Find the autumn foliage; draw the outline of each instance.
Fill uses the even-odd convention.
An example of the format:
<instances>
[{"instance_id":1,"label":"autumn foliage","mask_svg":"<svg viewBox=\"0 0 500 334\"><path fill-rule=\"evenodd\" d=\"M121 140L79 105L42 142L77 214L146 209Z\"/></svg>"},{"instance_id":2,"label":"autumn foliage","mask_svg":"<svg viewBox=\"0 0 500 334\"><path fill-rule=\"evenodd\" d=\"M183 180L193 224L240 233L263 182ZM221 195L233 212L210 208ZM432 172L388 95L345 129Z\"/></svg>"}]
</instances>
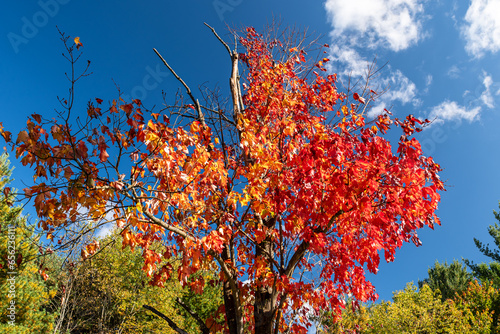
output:
<instances>
[{"instance_id":1,"label":"autumn foliage","mask_svg":"<svg viewBox=\"0 0 500 334\"><path fill-rule=\"evenodd\" d=\"M42 226L51 236L60 228L69 227L83 216L92 220L112 220L122 231L123 247L142 248L145 271L156 285L162 286L170 276L197 291L204 287L203 275L194 275L202 269L217 270L222 281L227 330L232 333L254 332L263 333L289 328L294 332L304 332L309 323L307 313L329 306L339 311L344 305L344 296L349 295L358 301L376 300L374 286L364 278L366 270L376 274L382 252L388 262L394 260L395 251L405 242L420 243L416 231L426 225L432 227L439 221L435 214L443 185L438 176L441 167L423 154L419 142L412 136L424 123L411 115L401 120L392 118L388 110L368 123L364 112L375 92L367 90L348 95L336 89L336 75L325 75L325 57L309 73L305 52L276 40L267 40L250 28L238 41L244 50L231 50L225 43L232 65L230 85L232 102L229 108L199 103L185 83L189 104L183 100L161 112L148 111L139 100L114 100L107 104L99 97L89 102L86 115L70 115L71 106L55 120L47 115L32 114L25 128L12 139L8 131L1 132L23 164L31 166L34 172L33 185L24 189L25 197L33 200ZM400 126L402 134L395 148L384 136L392 125ZM177 270L161 261L174 256L182 262ZM94 243L82 251L90 257L100 246ZM238 65L245 66L244 79L240 83ZM162 242L162 251L149 246ZM206 318L208 327L214 323Z\"/></svg>"}]
</instances>

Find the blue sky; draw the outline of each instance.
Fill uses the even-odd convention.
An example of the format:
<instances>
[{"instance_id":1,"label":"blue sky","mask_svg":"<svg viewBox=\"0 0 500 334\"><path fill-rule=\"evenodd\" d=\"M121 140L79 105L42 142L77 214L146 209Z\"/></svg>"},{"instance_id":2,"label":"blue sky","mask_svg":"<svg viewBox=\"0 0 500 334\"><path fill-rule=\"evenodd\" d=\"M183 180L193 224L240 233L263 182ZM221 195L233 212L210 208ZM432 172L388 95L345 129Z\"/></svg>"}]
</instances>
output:
<instances>
[{"instance_id":1,"label":"blue sky","mask_svg":"<svg viewBox=\"0 0 500 334\"><path fill-rule=\"evenodd\" d=\"M280 17L284 26L308 28L309 33L322 36L321 43L329 43L330 70L338 73L341 79L363 75L367 66L375 56L379 65L388 63L371 83L376 88L390 87L389 91L375 102L371 115L384 108L391 108L396 117L403 117L409 113L434 120L433 125L418 135L426 154L432 156L444 169L442 176L448 187L442 198L438 213L443 223L433 231L427 228L419 231L423 246L406 245L398 252L394 263L382 263L378 274L370 277L382 299L390 299L393 291L403 289L407 282L425 278L429 267L436 261L450 261L464 257L477 261L487 260L475 249L473 237L490 242L486 227L495 222L491 211L497 209L500 198L498 167L500 163L500 114L498 108L500 101L500 0L451 1L387 0L270 1L258 0L174 1L150 1L142 3L126 0L117 2L62 0L43 0L27 2L8 1L0 15L0 99L2 103L1 120L5 128L15 134L19 133L30 113L54 115L58 96L66 96L68 87L63 73L70 69L61 54L63 50L56 27L73 37L79 36L83 44L84 60L91 60L92 76L85 79L77 87L76 112L85 113L86 101L96 96L105 100L117 98L116 82L125 95L141 98L148 107L161 104L161 93L174 94L178 86L176 81L162 66L151 48L157 48L167 60L192 88L204 83L211 87L219 83L223 93L228 94L227 82L230 66L226 51L202 23L207 22L230 42L226 27L239 28L250 25L260 30L275 17ZM23 188L22 182L30 183L30 172L13 159L17 188Z\"/></svg>"}]
</instances>

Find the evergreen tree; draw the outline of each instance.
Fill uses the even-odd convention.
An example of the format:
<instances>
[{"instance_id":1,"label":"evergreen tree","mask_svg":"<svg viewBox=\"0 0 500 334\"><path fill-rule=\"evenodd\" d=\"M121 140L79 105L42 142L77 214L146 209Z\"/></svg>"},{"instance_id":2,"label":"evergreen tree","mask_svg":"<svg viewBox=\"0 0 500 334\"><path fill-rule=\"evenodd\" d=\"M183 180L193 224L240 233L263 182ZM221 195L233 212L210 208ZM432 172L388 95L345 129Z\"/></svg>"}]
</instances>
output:
<instances>
[{"instance_id":1,"label":"evergreen tree","mask_svg":"<svg viewBox=\"0 0 500 334\"><path fill-rule=\"evenodd\" d=\"M22 334L27 333L34 334L51 333L55 315L48 313L45 309L50 297L54 292L48 291L44 281L38 273L39 268L36 263L38 248L32 229L26 224L26 218L22 216L20 207L12 207L15 197L6 185L12 181L11 176L12 170L9 166L8 156L4 153L0 158L0 288L1 292L0 297L0 333Z\"/></svg>"},{"instance_id":2,"label":"evergreen tree","mask_svg":"<svg viewBox=\"0 0 500 334\"><path fill-rule=\"evenodd\" d=\"M493 261L488 264L484 263L476 264L474 262L467 259L464 260L465 264L470 268L474 276L484 282L491 282L495 288L500 288L500 226L496 223L488 227L488 231L493 240L496 247L495 249L491 248L489 244L485 244L475 238L474 239L475 244L481 253L488 257ZM500 213L493 211L495 219L500 222Z\"/></svg>"},{"instance_id":3,"label":"evergreen tree","mask_svg":"<svg viewBox=\"0 0 500 334\"><path fill-rule=\"evenodd\" d=\"M468 259L464 259L465 264L469 267L472 272L473 276L480 280L485 287L491 287L495 290L500 289L500 227L498 223L488 226L488 233L493 239L496 248L490 248L490 244L485 244L474 237L474 241L476 246L482 254L490 258L492 261L488 263L482 263L476 264ZM493 319L493 323L494 333L500 332L498 329L500 321L500 297L497 293L492 301ZM494 216L497 221L500 222L500 212L493 211Z\"/></svg>"},{"instance_id":4,"label":"evergreen tree","mask_svg":"<svg viewBox=\"0 0 500 334\"><path fill-rule=\"evenodd\" d=\"M456 294L461 294L468 289L468 285L472 279L472 275L468 273L466 267L455 259L451 264L435 262L434 266L428 269L428 273L429 277L417 283L420 289L425 285L427 285L434 291L439 290L443 301L447 299L451 299L455 298Z\"/></svg>"}]
</instances>

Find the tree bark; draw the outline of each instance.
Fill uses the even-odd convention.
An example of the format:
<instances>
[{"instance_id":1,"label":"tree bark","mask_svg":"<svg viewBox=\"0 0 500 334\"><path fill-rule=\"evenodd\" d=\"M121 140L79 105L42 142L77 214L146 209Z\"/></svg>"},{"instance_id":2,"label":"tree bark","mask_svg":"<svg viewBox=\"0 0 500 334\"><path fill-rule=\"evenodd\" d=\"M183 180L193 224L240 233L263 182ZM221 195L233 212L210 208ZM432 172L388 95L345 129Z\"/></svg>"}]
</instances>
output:
<instances>
[{"instance_id":1,"label":"tree bark","mask_svg":"<svg viewBox=\"0 0 500 334\"><path fill-rule=\"evenodd\" d=\"M237 304L234 298L233 292L231 288L230 277L226 277L223 283L223 295L224 299L225 311L229 333L230 334L239 334L241 329L237 322L241 322L241 319L238 319ZM230 260L230 252L229 245L226 245L221 255L222 260L226 261Z\"/></svg>"},{"instance_id":2,"label":"tree bark","mask_svg":"<svg viewBox=\"0 0 500 334\"><path fill-rule=\"evenodd\" d=\"M276 299L277 294L274 288L268 284L262 284L261 286L257 280L256 285L254 309L255 333L264 334L273 334L273 321L277 310ZM264 258L269 269L272 270L272 264L274 256L273 247L273 242L270 236L266 236L266 238L260 243L256 245L256 258ZM276 220L272 218L265 222L265 226L271 228L274 224Z\"/></svg>"}]
</instances>

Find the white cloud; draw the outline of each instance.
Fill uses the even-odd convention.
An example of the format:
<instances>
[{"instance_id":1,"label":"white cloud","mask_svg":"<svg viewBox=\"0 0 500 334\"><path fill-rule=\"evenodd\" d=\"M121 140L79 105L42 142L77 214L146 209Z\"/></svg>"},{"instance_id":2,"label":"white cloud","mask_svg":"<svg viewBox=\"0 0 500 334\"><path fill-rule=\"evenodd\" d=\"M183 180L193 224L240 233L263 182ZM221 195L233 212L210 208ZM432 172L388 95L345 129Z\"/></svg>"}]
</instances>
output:
<instances>
[{"instance_id":1,"label":"white cloud","mask_svg":"<svg viewBox=\"0 0 500 334\"><path fill-rule=\"evenodd\" d=\"M433 80L433 76L429 74L429 75L426 76L425 83L424 93L427 94L429 91L429 89L432 84Z\"/></svg>"},{"instance_id":2,"label":"white cloud","mask_svg":"<svg viewBox=\"0 0 500 334\"><path fill-rule=\"evenodd\" d=\"M414 83L399 70L391 70L390 65L383 69L375 76L371 78L369 84L370 88L378 92L388 90L376 98L376 103L370 110L367 115L372 118L383 112L384 108L388 108L395 102L399 102L403 105L411 103L415 106L421 105L421 100L417 98L418 89ZM337 73L346 86L349 80L352 90L356 91L361 89L365 83L368 70L372 63L364 58L353 48L345 46L341 47L338 44L330 46L330 58L332 61L328 63L327 68L330 73ZM427 81L428 85L432 80L432 76L428 76Z\"/></svg>"},{"instance_id":3,"label":"white cloud","mask_svg":"<svg viewBox=\"0 0 500 334\"><path fill-rule=\"evenodd\" d=\"M389 77L382 80L383 85L389 87L389 90L381 98L387 101L400 101L404 105L411 102L414 105L419 105L421 101L416 98L417 90L416 85L407 77L406 77L401 71L397 70L391 73Z\"/></svg>"},{"instance_id":4,"label":"white cloud","mask_svg":"<svg viewBox=\"0 0 500 334\"><path fill-rule=\"evenodd\" d=\"M421 17L423 12L422 0L326 0L325 5L331 24L334 28L332 34L336 36L342 35L347 31L353 31L364 37L363 39L367 45L374 48L381 46L387 47L394 51L399 51L407 48L416 43L423 37Z\"/></svg>"},{"instance_id":5,"label":"white cloud","mask_svg":"<svg viewBox=\"0 0 500 334\"><path fill-rule=\"evenodd\" d=\"M474 121L479 119L480 107L476 107L469 110L462 106L458 105L455 101L450 101L446 100L438 105L432 108L428 118L436 123L442 123L445 121L455 121L466 120L470 122Z\"/></svg>"},{"instance_id":6,"label":"white cloud","mask_svg":"<svg viewBox=\"0 0 500 334\"><path fill-rule=\"evenodd\" d=\"M493 83L492 77L490 76L485 72L483 72L484 77L483 82L484 87L485 85L485 91L481 94L480 99L489 109L494 108L494 101L490 88Z\"/></svg>"},{"instance_id":7,"label":"white cloud","mask_svg":"<svg viewBox=\"0 0 500 334\"><path fill-rule=\"evenodd\" d=\"M432 84L433 78L433 76L429 74L428 76L427 74L426 81L426 87L428 87Z\"/></svg>"},{"instance_id":8,"label":"white cloud","mask_svg":"<svg viewBox=\"0 0 500 334\"><path fill-rule=\"evenodd\" d=\"M101 238L103 238L109 235L113 232L117 225L107 224L100 228L96 236L96 237Z\"/></svg>"},{"instance_id":9,"label":"white cloud","mask_svg":"<svg viewBox=\"0 0 500 334\"><path fill-rule=\"evenodd\" d=\"M367 117L372 119L383 113L387 106L385 103L386 102L381 102L377 104L370 109L367 114Z\"/></svg>"},{"instance_id":10,"label":"white cloud","mask_svg":"<svg viewBox=\"0 0 500 334\"><path fill-rule=\"evenodd\" d=\"M458 67L459 66L454 65L452 66L451 66L447 73L447 75L451 78L455 79L459 78L459 75L461 71Z\"/></svg>"},{"instance_id":11,"label":"white cloud","mask_svg":"<svg viewBox=\"0 0 500 334\"><path fill-rule=\"evenodd\" d=\"M354 49L346 45L338 44L334 44L336 45L331 45L329 50L331 62L327 63L327 68L330 72L334 72L345 77L351 76L352 77L362 77L366 75L367 70L370 63L365 59Z\"/></svg>"},{"instance_id":12,"label":"white cloud","mask_svg":"<svg viewBox=\"0 0 500 334\"><path fill-rule=\"evenodd\" d=\"M467 52L477 58L482 57L486 51L494 53L500 50L500 0L472 0L465 16L466 25L462 29L462 34L466 41L466 47Z\"/></svg>"}]
</instances>

